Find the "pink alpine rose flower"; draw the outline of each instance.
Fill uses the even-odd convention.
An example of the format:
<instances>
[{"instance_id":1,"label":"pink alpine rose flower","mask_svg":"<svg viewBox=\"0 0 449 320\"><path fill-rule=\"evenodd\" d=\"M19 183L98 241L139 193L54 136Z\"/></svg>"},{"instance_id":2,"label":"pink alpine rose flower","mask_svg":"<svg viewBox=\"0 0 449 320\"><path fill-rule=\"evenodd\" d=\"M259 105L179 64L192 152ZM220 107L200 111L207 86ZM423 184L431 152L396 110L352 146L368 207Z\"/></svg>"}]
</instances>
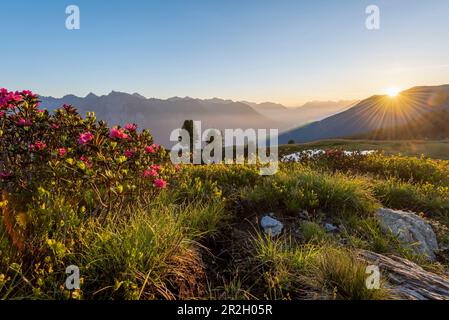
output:
<instances>
[{"instance_id":1,"label":"pink alpine rose flower","mask_svg":"<svg viewBox=\"0 0 449 320\"><path fill-rule=\"evenodd\" d=\"M28 90L24 90L20 93L22 93L22 95L32 98L36 97L36 93L35 95L32 91Z\"/></svg>"},{"instance_id":2,"label":"pink alpine rose flower","mask_svg":"<svg viewBox=\"0 0 449 320\"><path fill-rule=\"evenodd\" d=\"M94 137L94 136L91 132L87 132L85 133L80 133L78 141L79 144L84 145L91 141Z\"/></svg>"},{"instance_id":3,"label":"pink alpine rose flower","mask_svg":"<svg viewBox=\"0 0 449 320\"><path fill-rule=\"evenodd\" d=\"M85 164L87 168L91 168L92 167L92 163L90 161L87 157L83 155L83 156L80 157L80 160Z\"/></svg>"},{"instance_id":4,"label":"pink alpine rose flower","mask_svg":"<svg viewBox=\"0 0 449 320\"><path fill-rule=\"evenodd\" d=\"M155 177L159 176L158 175L157 171L153 170L144 170L143 175L144 178Z\"/></svg>"},{"instance_id":5,"label":"pink alpine rose flower","mask_svg":"<svg viewBox=\"0 0 449 320\"><path fill-rule=\"evenodd\" d=\"M128 158L132 158L134 156L135 152L136 151L130 150L126 150L124 153L124 155Z\"/></svg>"},{"instance_id":6,"label":"pink alpine rose flower","mask_svg":"<svg viewBox=\"0 0 449 320\"><path fill-rule=\"evenodd\" d=\"M145 146L145 152L150 153L155 153L155 149L151 146L147 146L146 148Z\"/></svg>"},{"instance_id":7,"label":"pink alpine rose flower","mask_svg":"<svg viewBox=\"0 0 449 320\"><path fill-rule=\"evenodd\" d=\"M113 128L110 131L109 137L112 139L127 139L130 137L126 134L125 134L123 129Z\"/></svg>"},{"instance_id":8,"label":"pink alpine rose flower","mask_svg":"<svg viewBox=\"0 0 449 320\"><path fill-rule=\"evenodd\" d=\"M67 154L67 150L64 148L58 148L58 154L61 158L62 157Z\"/></svg>"},{"instance_id":9,"label":"pink alpine rose flower","mask_svg":"<svg viewBox=\"0 0 449 320\"><path fill-rule=\"evenodd\" d=\"M156 165L154 164L150 166L150 168L156 171L160 171L161 170L161 166L160 165Z\"/></svg>"},{"instance_id":10,"label":"pink alpine rose flower","mask_svg":"<svg viewBox=\"0 0 449 320\"><path fill-rule=\"evenodd\" d=\"M161 179L155 179L153 183L153 186L157 188L162 189L166 188L167 184L167 182L165 180Z\"/></svg>"},{"instance_id":11,"label":"pink alpine rose flower","mask_svg":"<svg viewBox=\"0 0 449 320\"><path fill-rule=\"evenodd\" d=\"M31 120L23 119L25 118L20 118L16 123L17 126L24 127L28 127L32 125L32 121Z\"/></svg>"},{"instance_id":12,"label":"pink alpine rose flower","mask_svg":"<svg viewBox=\"0 0 449 320\"><path fill-rule=\"evenodd\" d=\"M15 93L11 92L9 92L6 97L6 99L10 102L17 102L21 101L22 97L20 93L16 92Z\"/></svg>"},{"instance_id":13,"label":"pink alpine rose flower","mask_svg":"<svg viewBox=\"0 0 449 320\"><path fill-rule=\"evenodd\" d=\"M43 142L38 140L38 141L34 142L36 143L30 145L30 149L33 151L41 151L45 149L46 148L46 144Z\"/></svg>"},{"instance_id":14,"label":"pink alpine rose flower","mask_svg":"<svg viewBox=\"0 0 449 320\"><path fill-rule=\"evenodd\" d=\"M131 132L136 130L137 128L137 126L138 125L129 123L125 125L125 129Z\"/></svg>"}]
</instances>

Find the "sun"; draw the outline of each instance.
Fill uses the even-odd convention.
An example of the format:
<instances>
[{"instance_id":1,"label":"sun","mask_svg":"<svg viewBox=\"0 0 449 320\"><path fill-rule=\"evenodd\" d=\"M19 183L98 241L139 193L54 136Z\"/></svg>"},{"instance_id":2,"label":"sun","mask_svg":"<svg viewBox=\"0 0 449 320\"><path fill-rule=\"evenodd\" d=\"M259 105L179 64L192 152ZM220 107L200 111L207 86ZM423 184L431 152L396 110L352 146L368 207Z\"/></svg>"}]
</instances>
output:
<instances>
[{"instance_id":1,"label":"sun","mask_svg":"<svg viewBox=\"0 0 449 320\"><path fill-rule=\"evenodd\" d=\"M394 98L392 97L396 97L400 92L400 89L398 88L388 88L386 92L388 96Z\"/></svg>"}]
</instances>

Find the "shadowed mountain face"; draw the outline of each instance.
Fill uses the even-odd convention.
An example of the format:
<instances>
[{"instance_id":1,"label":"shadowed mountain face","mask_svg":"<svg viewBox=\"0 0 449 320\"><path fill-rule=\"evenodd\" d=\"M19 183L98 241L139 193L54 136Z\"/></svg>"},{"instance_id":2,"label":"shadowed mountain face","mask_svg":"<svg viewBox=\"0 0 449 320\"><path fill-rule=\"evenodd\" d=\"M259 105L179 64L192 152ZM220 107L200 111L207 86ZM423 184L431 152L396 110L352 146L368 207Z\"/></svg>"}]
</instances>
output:
<instances>
[{"instance_id":1,"label":"shadowed mountain face","mask_svg":"<svg viewBox=\"0 0 449 320\"><path fill-rule=\"evenodd\" d=\"M209 128L215 128L220 129L231 128L280 128L277 123L263 116L246 104L227 100L214 99L204 100L189 98L172 98L165 100L151 98L151 100L137 94L130 94L112 91L109 95L101 96L90 94L83 98L72 95L68 95L58 99L50 97L41 97L42 105L50 110L60 107L64 104L70 104L74 106L83 114L89 111L94 111L98 118L105 120L110 125L123 125L127 123L135 123L141 128L150 128L156 142L168 146L174 145L170 141L170 134L174 129L181 128L185 119L202 120L202 130Z\"/></svg>"},{"instance_id":2,"label":"shadowed mountain face","mask_svg":"<svg viewBox=\"0 0 449 320\"><path fill-rule=\"evenodd\" d=\"M449 108L444 108L433 112L427 112L420 116L416 119L409 121L406 125L402 125L380 129L367 133L348 137L355 139L384 140L449 140Z\"/></svg>"},{"instance_id":3,"label":"shadowed mountain face","mask_svg":"<svg viewBox=\"0 0 449 320\"><path fill-rule=\"evenodd\" d=\"M335 138L353 136L358 136L388 128L406 126L426 116L427 113L441 112L443 110L449 109L449 85L444 85L435 87L417 87L404 91L399 95L395 97L383 96L374 96L362 101L353 107L345 111L320 121L315 122L286 132L280 136L279 143L287 143L290 139L298 143L330 138Z\"/></svg>"}]
</instances>

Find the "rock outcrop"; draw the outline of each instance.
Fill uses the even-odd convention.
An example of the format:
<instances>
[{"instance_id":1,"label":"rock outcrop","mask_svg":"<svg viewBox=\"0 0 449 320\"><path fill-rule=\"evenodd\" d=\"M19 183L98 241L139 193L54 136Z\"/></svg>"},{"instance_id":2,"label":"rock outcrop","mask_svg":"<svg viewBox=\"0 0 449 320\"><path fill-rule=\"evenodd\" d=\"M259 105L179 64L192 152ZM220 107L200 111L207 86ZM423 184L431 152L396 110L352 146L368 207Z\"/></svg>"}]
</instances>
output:
<instances>
[{"instance_id":1,"label":"rock outcrop","mask_svg":"<svg viewBox=\"0 0 449 320\"><path fill-rule=\"evenodd\" d=\"M261 222L261 227L263 228L265 233L271 236L275 236L279 235L282 231L283 227L282 223L276 219L272 217L267 215L262 218L260 224Z\"/></svg>"},{"instance_id":2,"label":"rock outcrop","mask_svg":"<svg viewBox=\"0 0 449 320\"><path fill-rule=\"evenodd\" d=\"M359 253L359 259L369 264L373 264L379 267L381 277L381 281L387 281L386 287L391 290L392 294L399 299L416 300L449 300L449 277L429 272L411 261L395 256L389 257L369 251L361 250Z\"/></svg>"},{"instance_id":3,"label":"rock outcrop","mask_svg":"<svg viewBox=\"0 0 449 320\"><path fill-rule=\"evenodd\" d=\"M435 253L438 249L438 245L435 233L430 225L415 213L382 208L377 211L377 217L379 220L383 232L392 234L398 237L398 239L406 247L411 249L414 253L426 256L431 260L435 260Z\"/></svg>"}]
</instances>

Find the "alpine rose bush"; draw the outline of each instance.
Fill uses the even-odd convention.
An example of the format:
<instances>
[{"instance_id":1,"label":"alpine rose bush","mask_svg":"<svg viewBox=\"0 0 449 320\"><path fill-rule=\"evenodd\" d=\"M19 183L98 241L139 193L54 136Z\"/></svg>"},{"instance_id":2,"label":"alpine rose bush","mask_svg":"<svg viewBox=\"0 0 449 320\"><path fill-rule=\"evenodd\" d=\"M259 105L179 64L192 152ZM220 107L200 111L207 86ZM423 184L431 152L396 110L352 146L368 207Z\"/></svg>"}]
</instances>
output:
<instances>
[{"instance_id":1,"label":"alpine rose bush","mask_svg":"<svg viewBox=\"0 0 449 320\"><path fill-rule=\"evenodd\" d=\"M41 188L50 195L76 199L80 203L71 203L73 207L82 206L93 212L99 212L98 207L116 207L131 201L137 197L150 197L169 185L170 178L176 171L169 161L165 150L154 143L149 131L145 130L138 132L136 124L126 124L124 128L117 126L110 128L102 121L97 121L93 113L88 113L84 119L73 106L65 105L52 113L40 108L38 97L29 90L11 92L6 89L0 89L0 187L5 192L34 199Z\"/></svg>"}]
</instances>

